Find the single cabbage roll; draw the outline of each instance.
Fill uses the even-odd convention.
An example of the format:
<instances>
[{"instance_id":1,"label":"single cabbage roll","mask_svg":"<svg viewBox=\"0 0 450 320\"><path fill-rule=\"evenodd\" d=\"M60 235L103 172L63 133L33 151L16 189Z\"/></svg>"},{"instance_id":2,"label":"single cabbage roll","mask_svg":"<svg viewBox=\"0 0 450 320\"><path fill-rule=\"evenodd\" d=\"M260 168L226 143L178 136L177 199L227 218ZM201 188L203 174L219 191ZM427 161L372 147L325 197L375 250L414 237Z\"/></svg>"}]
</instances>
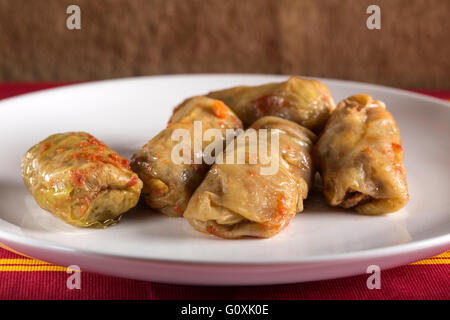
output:
<instances>
[{"instance_id":1,"label":"single cabbage roll","mask_svg":"<svg viewBox=\"0 0 450 320\"><path fill-rule=\"evenodd\" d=\"M233 110L242 121L245 127L249 126L259 118L270 115L279 117L293 121L317 133L323 128L335 106L334 101L327 87L319 81L299 78L292 76L289 80L279 83L273 83L257 86L241 86L209 93L208 96L212 98L221 100Z\"/></svg>"},{"instance_id":2,"label":"single cabbage roll","mask_svg":"<svg viewBox=\"0 0 450 320\"><path fill-rule=\"evenodd\" d=\"M182 217L183 213L192 194L203 179L214 160L209 164L202 159L205 148L211 144L222 144L222 151L227 138L227 129L232 131L242 129L242 124L239 118L221 101L199 96L187 100L176 108L167 128L161 132L147 143L132 157L131 168L137 173L144 183L142 194L149 206L168 216L177 217ZM182 129L189 134L188 158L185 162L173 161L172 152L180 145L180 141L171 137ZM208 129L217 129L221 133L221 137L213 137L208 141L201 139ZM195 144L200 144L197 153L194 148Z\"/></svg>"},{"instance_id":3,"label":"single cabbage roll","mask_svg":"<svg viewBox=\"0 0 450 320\"><path fill-rule=\"evenodd\" d=\"M311 185L314 172L313 165L310 153L316 140L315 134L309 130L291 121L276 117L268 116L258 120L244 133L237 137L230 152L231 144L228 145L225 154L217 156L216 163L221 159L228 159L214 165L193 195L184 214L184 216L196 230L225 238L257 237L262 238L272 237L288 225L289 221L298 212L303 211L303 201L307 196ZM237 161L239 154L244 155L245 162L241 163ZM278 140L273 134L278 132ZM263 131L267 131L266 135L261 135ZM259 150L256 154L250 150ZM229 159L235 159L232 165Z\"/></svg>"},{"instance_id":4,"label":"single cabbage roll","mask_svg":"<svg viewBox=\"0 0 450 320\"><path fill-rule=\"evenodd\" d=\"M327 124L314 150L314 155L316 166L322 177L324 186L324 193L327 203L331 206L340 206L344 208L353 208L361 214L375 215L389 213L397 211L404 207L409 199L406 177L406 173L403 161L404 154L399 130L395 121L382 102L373 100L371 96L363 94L350 97L339 103Z\"/></svg>"},{"instance_id":5,"label":"single cabbage roll","mask_svg":"<svg viewBox=\"0 0 450 320\"><path fill-rule=\"evenodd\" d=\"M53 213L65 221L75 226L82 227L105 227L118 222L122 214L135 206L138 202L142 186L142 182L135 173L131 171L128 160L121 157L111 149L88 133L80 132L71 132L52 135L46 139L32 147L24 156L21 163L23 180L32 195L40 207Z\"/></svg>"}]
</instances>

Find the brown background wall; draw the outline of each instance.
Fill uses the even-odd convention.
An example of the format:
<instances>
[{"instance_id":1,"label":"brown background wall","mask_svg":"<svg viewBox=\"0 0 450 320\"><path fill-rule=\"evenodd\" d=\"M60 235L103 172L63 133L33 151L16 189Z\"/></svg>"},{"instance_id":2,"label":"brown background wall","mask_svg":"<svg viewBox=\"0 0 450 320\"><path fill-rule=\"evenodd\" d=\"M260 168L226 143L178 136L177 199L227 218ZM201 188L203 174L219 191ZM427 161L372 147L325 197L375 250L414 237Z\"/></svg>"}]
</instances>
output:
<instances>
[{"instance_id":1,"label":"brown background wall","mask_svg":"<svg viewBox=\"0 0 450 320\"><path fill-rule=\"evenodd\" d=\"M200 73L219 72L295 74L356 80L412 88L450 89L450 0L276 0L134 0L0 0L0 81L76 81L170 73ZM82 30L69 31L66 27L66 7L74 3L81 7ZM372 3L381 6L382 29L371 31L366 28L366 7Z\"/></svg>"}]
</instances>

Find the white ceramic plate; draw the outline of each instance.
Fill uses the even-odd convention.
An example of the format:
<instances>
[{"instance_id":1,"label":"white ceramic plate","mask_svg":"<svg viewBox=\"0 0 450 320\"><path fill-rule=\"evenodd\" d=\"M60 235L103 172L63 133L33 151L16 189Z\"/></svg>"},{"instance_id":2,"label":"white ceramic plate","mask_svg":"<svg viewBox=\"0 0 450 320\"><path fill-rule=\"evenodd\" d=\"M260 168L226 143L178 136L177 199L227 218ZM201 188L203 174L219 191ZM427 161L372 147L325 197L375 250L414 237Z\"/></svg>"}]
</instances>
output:
<instances>
[{"instance_id":1,"label":"white ceramic plate","mask_svg":"<svg viewBox=\"0 0 450 320\"><path fill-rule=\"evenodd\" d=\"M183 75L177 76L148 77L88 83L34 93L0 102L0 144L2 152L0 159L0 242L24 254L63 266L78 265L83 270L138 279L181 284L226 285L250 285L287 283L334 278L365 273L368 266L375 264L383 269L404 264L439 253L450 248L449 171L449 136L450 111L449 104L443 101L404 91L368 84L323 79L330 89L336 101L353 94L367 93L384 102L397 120L404 143L405 157L411 201L404 209L392 215L376 217L362 216L326 207L320 194L312 194L305 204L306 210L294 218L287 229L271 239L224 240L196 232L184 219L171 219L151 212L146 208L137 208L126 214L119 224L104 230L79 229L66 224L39 208L22 183L20 172L20 159L29 147L53 133L71 131L87 131L105 142L123 156L128 157L165 126L174 106L187 97L204 93L211 90L242 84L252 85L285 80L286 76L246 75Z\"/></svg>"}]
</instances>

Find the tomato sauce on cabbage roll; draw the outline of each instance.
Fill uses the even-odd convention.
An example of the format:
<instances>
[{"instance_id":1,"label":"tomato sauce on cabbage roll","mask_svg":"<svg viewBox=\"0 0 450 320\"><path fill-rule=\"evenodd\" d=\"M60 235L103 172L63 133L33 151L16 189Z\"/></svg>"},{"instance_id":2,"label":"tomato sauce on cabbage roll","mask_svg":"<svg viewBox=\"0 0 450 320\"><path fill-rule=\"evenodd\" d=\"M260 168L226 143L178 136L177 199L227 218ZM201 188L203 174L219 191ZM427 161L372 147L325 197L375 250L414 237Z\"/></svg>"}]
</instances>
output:
<instances>
[{"instance_id":1,"label":"tomato sauce on cabbage roll","mask_svg":"<svg viewBox=\"0 0 450 320\"><path fill-rule=\"evenodd\" d=\"M339 206L345 208L352 208L361 214L375 215L389 213L397 211L404 207L409 199L406 177L406 173L403 161L404 154L399 130L393 117L386 109L384 104L365 94L360 94L348 98L339 103L327 124L314 150L314 154L316 166L323 179L325 199L330 206Z\"/></svg>"},{"instance_id":2,"label":"tomato sauce on cabbage roll","mask_svg":"<svg viewBox=\"0 0 450 320\"><path fill-rule=\"evenodd\" d=\"M226 155L219 155L218 159L229 157L236 160L239 153L245 154L245 163L237 163L231 164L226 161L214 164L201 184L193 195L184 214L184 216L195 229L199 231L230 239L246 237L253 237L266 238L274 236L286 227L297 212L303 211L303 201L307 196L310 188L314 170L310 153L316 140L315 134L309 130L291 121L276 117L268 116L258 120L244 133L237 137L235 142L252 131L257 133L257 140L245 138L245 143L235 143L233 150ZM263 161L261 153L250 153L252 146L261 149L262 136L258 134L265 129L269 132L278 131L278 139L273 140L272 132L267 140L266 150L270 150L269 157L272 161L278 163L278 168L269 172L261 171L272 166L267 161ZM278 147L271 149L276 140ZM230 143L226 151L230 150ZM251 157L255 157L252 164Z\"/></svg>"},{"instance_id":3,"label":"tomato sauce on cabbage roll","mask_svg":"<svg viewBox=\"0 0 450 320\"><path fill-rule=\"evenodd\" d=\"M314 80L304 79L296 77L292 77L288 80L280 83L271 83L258 86L240 86L209 93L208 96L212 98L221 100L233 110L242 121L246 128L263 116L276 116L293 121L317 133L323 128L335 106L334 101L328 88L321 82Z\"/></svg>"},{"instance_id":4,"label":"tomato sauce on cabbage roll","mask_svg":"<svg viewBox=\"0 0 450 320\"><path fill-rule=\"evenodd\" d=\"M80 132L71 132L52 135L29 149L21 161L23 181L40 207L53 213L65 221L75 226L84 227L105 227L118 222L122 214L135 206L138 202L142 186L142 182L135 173L131 171L128 160L121 157L111 149L88 133Z\"/></svg>"},{"instance_id":5,"label":"tomato sauce on cabbage roll","mask_svg":"<svg viewBox=\"0 0 450 320\"><path fill-rule=\"evenodd\" d=\"M209 129L219 129L222 137L213 140L214 143L226 144L226 130L231 129L235 130L243 128L239 118L221 101L199 96L187 100L176 108L167 128L161 132L147 143L132 157L131 168L137 173L144 183L142 194L147 204L152 208L168 216L181 217L193 192L202 181L212 163L208 164L204 161L195 164L194 158L199 155L194 154L194 140L202 137L196 137L194 121L201 121L201 127L200 134L202 135ZM172 135L179 129L185 129L189 133L190 145L189 155L193 163L175 163L172 158L172 150L180 143L172 139ZM211 142L201 140L200 157L204 150Z\"/></svg>"}]
</instances>

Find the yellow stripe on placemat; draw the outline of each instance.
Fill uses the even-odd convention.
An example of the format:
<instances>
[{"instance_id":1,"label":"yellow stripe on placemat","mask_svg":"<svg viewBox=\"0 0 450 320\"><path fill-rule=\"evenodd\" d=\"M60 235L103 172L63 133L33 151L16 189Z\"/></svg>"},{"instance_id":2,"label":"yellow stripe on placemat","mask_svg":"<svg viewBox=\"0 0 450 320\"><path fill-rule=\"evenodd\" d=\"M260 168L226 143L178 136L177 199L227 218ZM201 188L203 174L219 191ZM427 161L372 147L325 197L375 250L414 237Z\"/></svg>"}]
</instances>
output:
<instances>
[{"instance_id":1,"label":"yellow stripe on placemat","mask_svg":"<svg viewBox=\"0 0 450 320\"><path fill-rule=\"evenodd\" d=\"M445 252L434 257L432 258L450 258L450 251L446 251L448 252Z\"/></svg>"},{"instance_id":2,"label":"yellow stripe on placemat","mask_svg":"<svg viewBox=\"0 0 450 320\"><path fill-rule=\"evenodd\" d=\"M450 251L447 251L431 258L426 259L410 264L413 265L425 265L450 264Z\"/></svg>"},{"instance_id":3,"label":"yellow stripe on placemat","mask_svg":"<svg viewBox=\"0 0 450 320\"><path fill-rule=\"evenodd\" d=\"M0 266L0 272L5 271L9 272L14 271L24 272L29 271L35 272L36 271L67 271L67 268L65 267L50 265L31 266L31 265L24 266L20 265L9 265L5 266Z\"/></svg>"},{"instance_id":4,"label":"yellow stripe on placemat","mask_svg":"<svg viewBox=\"0 0 450 320\"><path fill-rule=\"evenodd\" d=\"M26 255L15 250L10 248L4 244L0 243L0 248L2 248L6 250L14 253L27 258L29 259L0 259L0 268L2 264L15 265L25 264L34 265L51 264L49 263L35 259L32 257ZM1 268L0 271L2 271Z\"/></svg>"},{"instance_id":5,"label":"yellow stripe on placemat","mask_svg":"<svg viewBox=\"0 0 450 320\"><path fill-rule=\"evenodd\" d=\"M416 262L411 264L412 265L427 265L444 264L450 264L450 257L449 259L445 259L431 258L432 259L427 259Z\"/></svg>"},{"instance_id":6,"label":"yellow stripe on placemat","mask_svg":"<svg viewBox=\"0 0 450 320\"><path fill-rule=\"evenodd\" d=\"M30 272L41 271L58 271L65 272L68 270L73 271L77 271L81 272L81 270L77 270L69 269L65 267L54 265L44 261L38 260L23 254L12 249L0 243L0 247L4 249L12 252L27 258L17 258L5 259L7 258L0 259L0 272L14 272L16 271L21 272L32 271Z\"/></svg>"},{"instance_id":7,"label":"yellow stripe on placemat","mask_svg":"<svg viewBox=\"0 0 450 320\"><path fill-rule=\"evenodd\" d=\"M23 256L30 258L32 258L26 255L16 251L13 249L12 249L1 243L0 244L0 248L2 248L6 250L17 254Z\"/></svg>"},{"instance_id":8,"label":"yellow stripe on placemat","mask_svg":"<svg viewBox=\"0 0 450 320\"><path fill-rule=\"evenodd\" d=\"M19 264L32 265L49 265L49 263L43 261L31 259L0 259L0 265L15 265Z\"/></svg>"}]
</instances>

